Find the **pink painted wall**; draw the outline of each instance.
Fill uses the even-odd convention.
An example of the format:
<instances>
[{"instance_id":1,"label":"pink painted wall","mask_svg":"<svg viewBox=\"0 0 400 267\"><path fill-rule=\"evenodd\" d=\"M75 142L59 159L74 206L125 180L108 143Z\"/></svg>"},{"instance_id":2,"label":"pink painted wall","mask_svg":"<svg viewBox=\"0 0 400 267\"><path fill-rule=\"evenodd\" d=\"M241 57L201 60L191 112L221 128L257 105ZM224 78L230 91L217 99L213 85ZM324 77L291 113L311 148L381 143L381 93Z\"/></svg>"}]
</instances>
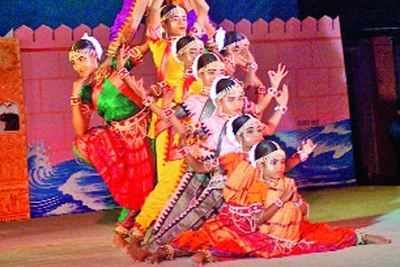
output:
<instances>
[{"instance_id":1,"label":"pink painted wall","mask_svg":"<svg viewBox=\"0 0 400 267\"><path fill-rule=\"evenodd\" d=\"M303 21L292 19L285 23L277 18L269 23L262 20L253 23L243 20L235 25L229 21L224 21L220 24L227 30L235 29L246 34L251 41L253 50L259 65L259 75L265 83L267 70L274 68L281 62L288 66L289 74L286 81L289 85L290 95L289 110L282 121L279 130L290 130L323 125L349 118L348 100L339 19L332 19L328 17L324 17L319 20L308 18ZM20 40L26 110L26 118L29 143L44 143L48 150L51 163L57 163L72 158L71 147L73 136L69 103L72 82L76 77L68 63L67 52L71 45L76 41L86 32L95 36L106 46L109 30L106 26L100 25L93 29L83 25L73 29L63 26L53 29L46 26L42 26L35 30L22 26L15 31L15 36ZM144 78L147 84L151 83L155 77L155 70L148 55L145 61L135 72L139 76ZM143 28L136 36L142 36Z\"/></svg>"}]
</instances>

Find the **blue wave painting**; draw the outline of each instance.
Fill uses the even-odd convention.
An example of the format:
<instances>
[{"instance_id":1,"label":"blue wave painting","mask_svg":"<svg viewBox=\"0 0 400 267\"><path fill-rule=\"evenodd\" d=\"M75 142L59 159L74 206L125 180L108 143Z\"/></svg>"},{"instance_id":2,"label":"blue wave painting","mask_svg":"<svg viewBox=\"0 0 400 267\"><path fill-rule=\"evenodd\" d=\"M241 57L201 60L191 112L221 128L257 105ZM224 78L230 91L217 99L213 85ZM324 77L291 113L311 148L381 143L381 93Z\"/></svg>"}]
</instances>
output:
<instances>
[{"instance_id":1,"label":"blue wave painting","mask_svg":"<svg viewBox=\"0 0 400 267\"><path fill-rule=\"evenodd\" d=\"M108 190L102 179L94 169L84 163L74 160L69 160L53 166L49 162L44 145L32 145L29 150L28 158L30 193L31 217L39 217L102 210L116 207ZM319 145L314 152L306 162L302 163L292 170L288 176L295 178L299 187L309 187L348 184L355 182L351 136L351 120L344 120L327 126L279 133L271 137L282 145L289 155L295 152L302 140L310 138Z\"/></svg>"},{"instance_id":2,"label":"blue wave painting","mask_svg":"<svg viewBox=\"0 0 400 267\"><path fill-rule=\"evenodd\" d=\"M317 144L317 148L310 156L308 160L300 164L288 173L288 176L294 178L300 188L324 186L350 184L356 183L353 158L351 120L348 119L324 126L320 127L316 127L304 130L298 130L278 133L270 138L277 141L282 145L289 156L295 153L302 140L311 139Z\"/></svg>"},{"instance_id":3,"label":"blue wave painting","mask_svg":"<svg viewBox=\"0 0 400 267\"><path fill-rule=\"evenodd\" d=\"M29 148L28 158L31 218L38 217L85 212L113 208L116 206L101 176L92 168L84 163L74 160L69 160L53 166L49 163L46 151L43 145L36 145Z\"/></svg>"}]
</instances>

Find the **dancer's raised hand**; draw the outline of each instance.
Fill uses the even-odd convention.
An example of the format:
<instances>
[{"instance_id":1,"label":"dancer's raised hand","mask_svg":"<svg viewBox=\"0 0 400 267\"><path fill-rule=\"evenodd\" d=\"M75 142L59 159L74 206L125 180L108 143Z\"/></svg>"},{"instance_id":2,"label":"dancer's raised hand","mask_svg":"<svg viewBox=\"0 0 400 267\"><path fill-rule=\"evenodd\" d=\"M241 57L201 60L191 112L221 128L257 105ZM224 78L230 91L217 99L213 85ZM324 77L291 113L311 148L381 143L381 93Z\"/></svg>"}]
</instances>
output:
<instances>
[{"instance_id":1,"label":"dancer's raised hand","mask_svg":"<svg viewBox=\"0 0 400 267\"><path fill-rule=\"evenodd\" d=\"M285 78L288 73L286 66L281 63L278 64L278 68L276 71L272 70L268 71L268 76L270 80L271 86L273 88L278 89L283 78Z\"/></svg>"},{"instance_id":2,"label":"dancer's raised hand","mask_svg":"<svg viewBox=\"0 0 400 267\"><path fill-rule=\"evenodd\" d=\"M117 59L117 70L120 70L124 68L127 61L129 57L129 46L128 46L124 44L124 45L121 46L118 52Z\"/></svg>"}]
</instances>

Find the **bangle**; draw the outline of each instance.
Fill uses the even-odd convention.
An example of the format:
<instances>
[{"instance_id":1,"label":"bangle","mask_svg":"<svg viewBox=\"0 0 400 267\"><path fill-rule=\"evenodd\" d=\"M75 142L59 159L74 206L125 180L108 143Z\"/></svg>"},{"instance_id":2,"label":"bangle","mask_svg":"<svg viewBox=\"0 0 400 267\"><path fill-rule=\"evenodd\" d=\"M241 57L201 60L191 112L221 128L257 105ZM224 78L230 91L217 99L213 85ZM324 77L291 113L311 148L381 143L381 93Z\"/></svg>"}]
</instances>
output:
<instances>
[{"instance_id":1,"label":"bangle","mask_svg":"<svg viewBox=\"0 0 400 267\"><path fill-rule=\"evenodd\" d=\"M277 89L277 88L270 87L269 89L268 87L268 94L273 97L277 97L279 93Z\"/></svg>"},{"instance_id":2,"label":"bangle","mask_svg":"<svg viewBox=\"0 0 400 267\"><path fill-rule=\"evenodd\" d=\"M81 100L80 97L72 96L70 99L70 105L73 106L77 106L81 104Z\"/></svg>"},{"instance_id":3,"label":"bangle","mask_svg":"<svg viewBox=\"0 0 400 267\"><path fill-rule=\"evenodd\" d=\"M171 108L167 108L163 109L163 115L168 118L169 118L174 114L174 110Z\"/></svg>"},{"instance_id":4,"label":"bangle","mask_svg":"<svg viewBox=\"0 0 400 267\"><path fill-rule=\"evenodd\" d=\"M129 75L129 71L125 68L123 68L118 71L118 75L121 80L123 80Z\"/></svg>"},{"instance_id":5,"label":"bangle","mask_svg":"<svg viewBox=\"0 0 400 267\"><path fill-rule=\"evenodd\" d=\"M154 101L154 97L150 96L147 96L145 100L144 98L143 104L145 107L149 107Z\"/></svg>"},{"instance_id":6,"label":"bangle","mask_svg":"<svg viewBox=\"0 0 400 267\"><path fill-rule=\"evenodd\" d=\"M279 198L275 200L274 205L275 205L280 208L282 207L284 203L283 202L280 198Z\"/></svg>"},{"instance_id":7,"label":"bangle","mask_svg":"<svg viewBox=\"0 0 400 267\"><path fill-rule=\"evenodd\" d=\"M279 113L284 114L286 113L288 109L287 106L277 105L274 109L274 111L281 112Z\"/></svg>"},{"instance_id":8,"label":"bangle","mask_svg":"<svg viewBox=\"0 0 400 267\"><path fill-rule=\"evenodd\" d=\"M249 64L248 62L246 66L247 70L248 71L257 71L258 67L258 64L255 62L249 62Z\"/></svg>"},{"instance_id":9,"label":"bangle","mask_svg":"<svg viewBox=\"0 0 400 267\"><path fill-rule=\"evenodd\" d=\"M257 88L257 90L256 94L264 96L267 94L267 91L265 87L263 86L261 86Z\"/></svg>"}]
</instances>

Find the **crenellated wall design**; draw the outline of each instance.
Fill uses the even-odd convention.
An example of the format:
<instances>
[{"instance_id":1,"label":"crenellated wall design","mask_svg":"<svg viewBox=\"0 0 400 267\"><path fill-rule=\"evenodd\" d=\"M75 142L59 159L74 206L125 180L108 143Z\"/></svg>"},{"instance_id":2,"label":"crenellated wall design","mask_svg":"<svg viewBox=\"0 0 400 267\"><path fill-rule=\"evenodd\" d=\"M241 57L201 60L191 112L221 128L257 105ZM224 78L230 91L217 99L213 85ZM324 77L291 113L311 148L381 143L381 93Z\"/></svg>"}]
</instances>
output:
<instances>
[{"instance_id":1,"label":"crenellated wall design","mask_svg":"<svg viewBox=\"0 0 400 267\"><path fill-rule=\"evenodd\" d=\"M261 19L253 23L243 20L236 24L225 19L220 25L227 30L236 30L246 34L251 41L253 51L259 65L259 76L266 82L266 72L281 62L288 66L289 74L286 81L289 85L290 93L289 111L281 122L279 129L284 130L302 129L311 127L324 125L349 118L348 100L339 18L333 19L325 16L319 20L309 17L302 21L293 18L285 22L279 19L275 19L268 23ZM70 94L72 81L76 78L68 62L67 52L71 45L76 41L86 32L95 36L106 47L110 28L101 24L92 29L85 25L81 25L73 29L63 25L55 29L43 25L34 30L23 25L14 31L15 37L20 40L24 88L27 109L28 141L30 143L40 140L47 144L52 162L58 162L71 157L70 146L73 136L70 111L68 101ZM154 81L155 71L150 58L148 54L145 61L135 72L139 76L143 77L147 84ZM140 28L136 36L136 42L140 42L142 38L144 29Z\"/></svg>"}]
</instances>

